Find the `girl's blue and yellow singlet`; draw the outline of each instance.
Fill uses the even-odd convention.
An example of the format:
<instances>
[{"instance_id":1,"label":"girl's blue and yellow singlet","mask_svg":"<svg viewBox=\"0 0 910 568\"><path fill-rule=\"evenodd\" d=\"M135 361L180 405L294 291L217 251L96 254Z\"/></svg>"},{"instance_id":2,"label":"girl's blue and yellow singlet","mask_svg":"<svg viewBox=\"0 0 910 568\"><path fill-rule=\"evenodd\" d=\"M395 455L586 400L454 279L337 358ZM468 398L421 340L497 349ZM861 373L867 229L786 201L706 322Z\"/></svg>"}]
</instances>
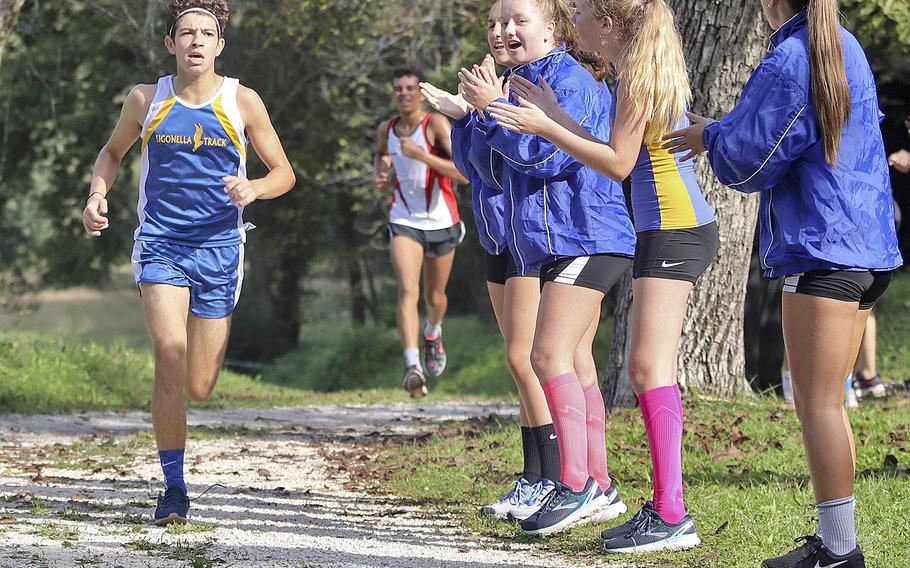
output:
<instances>
[{"instance_id":1,"label":"girl's blue and yellow singlet","mask_svg":"<svg viewBox=\"0 0 910 568\"><path fill-rule=\"evenodd\" d=\"M139 224L134 236L137 240L170 242L199 247L218 247L240 244L246 240L242 217L243 209L234 205L225 192L224 176L246 176L246 140L243 123L237 101L238 79L225 78L220 88L211 100L201 105L191 105L179 99L175 94L171 76L159 79L156 94L144 122L141 135L141 171L138 208Z\"/></svg>"},{"instance_id":2,"label":"girl's blue and yellow singlet","mask_svg":"<svg viewBox=\"0 0 910 568\"><path fill-rule=\"evenodd\" d=\"M683 154L674 155L662 148L663 142L650 145L643 143L638 159L631 173L631 197L634 222L636 232L656 230L685 229L703 226L716 220L715 214L705 199L696 178L694 160L682 162ZM616 113L616 97L614 97L611 115L615 122ZM685 128L691 124L687 117L678 128Z\"/></svg>"}]
</instances>

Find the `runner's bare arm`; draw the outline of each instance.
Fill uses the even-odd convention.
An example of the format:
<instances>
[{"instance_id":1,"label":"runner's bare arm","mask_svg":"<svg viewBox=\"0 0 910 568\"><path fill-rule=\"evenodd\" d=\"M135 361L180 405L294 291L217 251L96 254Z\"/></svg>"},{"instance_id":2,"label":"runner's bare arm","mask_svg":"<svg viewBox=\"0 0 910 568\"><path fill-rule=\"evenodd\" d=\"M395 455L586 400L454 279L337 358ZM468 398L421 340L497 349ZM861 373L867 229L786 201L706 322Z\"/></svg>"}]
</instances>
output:
<instances>
[{"instance_id":1,"label":"runner's bare arm","mask_svg":"<svg viewBox=\"0 0 910 568\"><path fill-rule=\"evenodd\" d=\"M458 170L451 159L433 155L424 151L409 139L402 139L402 151L408 157L419 160L446 177L450 177L460 183L465 184L470 183ZM427 143L434 148L438 143L449 156L451 155L451 125L446 117L435 113L430 120L427 130Z\"/></svg>"},{"instance_id":2,"label":"runner's bare arm","mask_svg":"<svg viewBox=\"0 0 910 568\"><path fill-rule=\"evenodd\" d=\"M115 181L123 158L140 136L143 123L156 90L156 85L146 85L142 84L133 88L124 102L118 122L105 146L100 151L92 173L89 195L83 213L84 230L91 236L99 236L109 225L106 195Z\"/></svg>"},{"instance_id":3,"label":"runner's bare arm","mask_svg":"<svg viewBox=\"0 0 910 568\"><path fill-rule=\"evenodd\" d=\"M285 194L293 188L296 182L296 177L280 140L272 124L267 110L261 98L254 90L241 86L238 92L237 101L246 130L246 134L258 156L270 171L265 177L255 180L233 176L223 178L226 184L225 189L233 203L238 206L245 206L259 199L273 199Z\"/></svg>"},{"instance_id":4,"label":"runner's bare arm","mask_svg":"<svg viewBox=\"0 0 910 568\"><path fill-rule=\"evenodd\" d=\"M378 190L387 192L389 184L389 170L392 164L390 155L388 153L388 133L390 121L384 121L379 126L377 132L377 145L374 160L374 169L375 183Z\"/></svg>"}]
</instances>

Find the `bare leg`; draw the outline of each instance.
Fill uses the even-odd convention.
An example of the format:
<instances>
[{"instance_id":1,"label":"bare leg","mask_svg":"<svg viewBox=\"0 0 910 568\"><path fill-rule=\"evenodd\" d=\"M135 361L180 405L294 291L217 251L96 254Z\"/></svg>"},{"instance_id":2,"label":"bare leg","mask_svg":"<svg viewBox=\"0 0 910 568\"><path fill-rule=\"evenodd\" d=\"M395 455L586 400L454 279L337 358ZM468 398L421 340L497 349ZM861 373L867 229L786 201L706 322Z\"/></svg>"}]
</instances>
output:
<instances>
[{"instance_id":1,"label":"bare leg","mask_svg":"<svg viewBox=\"0 0 910 568\"><path fill-rule=\"evenodd\" d=\"M568 373L575 373L575 359L576 351L591 327L591 318L583 315L597 312L604 296L602 292L591 289L547 282L542 292L531 356L532 365L542 384L557 376Z\"/></svg>"},{"instance_id":2,"label":"bare leg","mask_svg":"<svg viewBox=\"0 0 910 568\"><path fill-rule=\"evenodd\" d=\"M447 311L448 301L446 291L455 256L454 249L450 254L440 257L426 259L424 270L424 297L427 314L427 320L432 324L441 324Z\"/></svg>"},{"instance_id":3,"label":"bare leg","mask_svg":"<svg viewBox=\"0 0 910 568\"><path fill-rule=\"evenodd\" d=\"M502 328L506 344L506 353L507 363L518 388L528 422L527 426L536 427L552 423L545 396L531 363L531 351L534 339L540 294L539 282L538 278L514 277L506 280Z\"/></svg>"},{"instance_id":4,"label":"bare leg","mask_svg":"<svg viewBox=\"0 0 910 568\"><path fill-rule=\"evenodd\" d=\"M421 269L423 262L424 252L421 245L408 237L397 236L392 239L391 248L391 259L398 278L398 293L397 322L402 341L402 349L418 349L418 334L419 318L418 307Z\"/></svg>"},{"instance_id":5,"label":"bare leg","mask_svg":"<svg viewBox=\"0 0 910 568\"><path fill-rule=\"evenodd\" d=\"M188 341L187 348L188 380L185 389L186 394L195 401L200 402L207 400L215 386L223 361L227 345L231 322L231 316L219 319L206 319L190 314L187 323L187 333Z\"/></svg>"},{"instance_id":6,"label":"bare leg","mask_svg":"<svg viewBox=\"0 0 910 568\"><path fill-rule=\"evenodd\" d=\"M680 338L686 312L688 298L693 286L691 282L656 278L638 278L633 281L632 334L629 361L629 373L634 391L638 395L656 388L675 385L677 381L677 363Z\"/></svg>"},{"instance_id":7,"label":"bare leg","mask_svg":"<svg viewBox=\"0 0 910 568\"><path fill-rule=\"evenodd\" d=\"M187 334L186 327L189 304L189 288L161 284L141 283L144 314L155 358L155 381L152 399L152 416L158 451L184 449L186 440L186 421L183 392L187 382L188 367L187 362Z\"/></svg>"},{"instance_id":8,"label":"bare leg","mask_svg":"<svg viewBox=\"0 0 910 568\"><path fill-rule=\"evenodd\" d=\"M851 350L860 315L856 303L799 294L785 293L783 297L784 334L796 398L796 408L802 426L808 464L817 503L848 497L853 494L854 470L853 461L852 434L843 410L845 372L855 359L855 351Z\"/></svg>"},{"instance_id":9,"label":"bare leg","mask_svg":"<svg viewBox=\"0 0 910 568\"><path fill-rule=\"evenodd\" d=\"M877 340L877 320L874 311L869 313L868 318L864 327L864 332L861 338L855 369L857 376L867 380L874 378L877 374L876 354L877 354L876 344Z\"/></svg>"},{"instance_id":10,"label":"bare leg","mask_svg":"<svg viewBox=\"0 0 910 568\"><path fill-rule=\"evenodd\" d=\"M576 373L583 389L586 389L591 386L598 383L598 377L595 360L593 354L593 345L600 320L600 306L599 304L593 312L587 329L575 352L573 363Z\"/></svg>"}]
</instances>

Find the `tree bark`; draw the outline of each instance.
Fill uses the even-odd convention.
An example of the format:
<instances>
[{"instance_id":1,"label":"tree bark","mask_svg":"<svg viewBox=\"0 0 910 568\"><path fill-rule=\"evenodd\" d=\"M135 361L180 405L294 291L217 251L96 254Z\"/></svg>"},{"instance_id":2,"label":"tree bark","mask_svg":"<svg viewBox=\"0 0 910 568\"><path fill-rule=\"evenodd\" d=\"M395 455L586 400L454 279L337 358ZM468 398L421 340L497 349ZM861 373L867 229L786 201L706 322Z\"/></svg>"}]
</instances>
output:
<instances>
[{"instance_id":1,"label":"tree bark","mask_svg":"<svg viewBox=\"0 0 910 568\"><path fill-rule=\"evenodd\" d=\"M718 183L705 159L698 159L698 182L717 215L721 246L717 259L700 280L690 298L681 340L679 358L679 384L684 389L692 388L721 396L728 396L749 391L744 368L743 319L745 292L758 203L757 199L726 188ZM701 115L718 118L733 107L750 75L765 53L767 29L758 3L751 0L671 0L683 42L694 98L692 110ZM629 396L631 389L621 383L628 380L626 365L630 317L623 313L617 313L611 362L604 379L605 400L612 405L630 404L635 399ZM618 311L631 308L621 300L632 295L624 288L619 294Z\"/></svg>"},{"instance_id":2,"label":"tree bark","mask_svg":"<svg viewBox=\"0 0 910 568\"><path fill-rule=\"evenodd\" d=\"M7 39L10 32L17 22L19 13L25 0L0 0L0 63L2 63L3 50Z\"/></svg>"}]
</instances>

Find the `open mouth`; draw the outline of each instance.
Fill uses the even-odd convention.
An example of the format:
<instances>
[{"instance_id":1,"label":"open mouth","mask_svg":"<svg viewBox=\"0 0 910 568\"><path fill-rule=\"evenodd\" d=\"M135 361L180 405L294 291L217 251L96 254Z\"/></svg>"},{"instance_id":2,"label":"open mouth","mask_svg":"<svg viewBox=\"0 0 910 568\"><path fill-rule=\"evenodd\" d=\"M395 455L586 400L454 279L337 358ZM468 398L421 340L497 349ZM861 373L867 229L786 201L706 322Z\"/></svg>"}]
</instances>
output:
<instances>
[{"instance_id":1,"label":"open mouth","mask_svg":"<svg viewBox=\"0 0 910 568\"><path fill-rule=\"evenodd\" d=\"M508 43L508 48L511 50L516 50L522 47L523 45L522 41L516 40L510 40Z\"/></svg>"},{"instance_id":2,"label":"open mouth","mask_svg":"<svg viewBox=\"0 0 910 568\"><path fill-rule=\"evenodd\" d=\"M202 63L205 59L204 55L200 54L189 54L188 57L190 60L196 63Z\"/></svg>"},{"instance_id":3,"label":"open mouth","mask_svg":"<svg viewBox=\"0 0 910 568\"><path fill-rule=\"evenodd\" d=\"M494 51L501 51L505 49L505 44L502 42L497 42L493 44L493 47Z\"/></svg>"}]
</instances>

